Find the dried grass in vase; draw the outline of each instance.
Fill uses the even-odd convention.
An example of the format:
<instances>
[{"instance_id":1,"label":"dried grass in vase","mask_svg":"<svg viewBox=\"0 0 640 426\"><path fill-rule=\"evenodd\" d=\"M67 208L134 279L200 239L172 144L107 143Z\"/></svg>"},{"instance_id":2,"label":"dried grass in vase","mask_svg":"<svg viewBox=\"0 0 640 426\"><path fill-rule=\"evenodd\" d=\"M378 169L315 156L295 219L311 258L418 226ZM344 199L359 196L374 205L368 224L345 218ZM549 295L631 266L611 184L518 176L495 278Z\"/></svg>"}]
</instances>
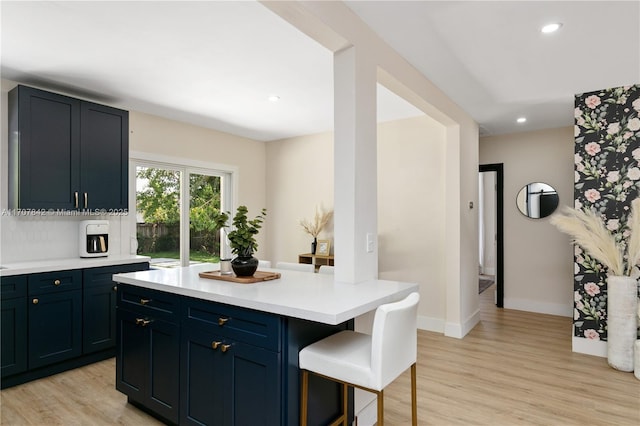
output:
<instances>
[{"instance_id":1,"label":"dried grass in vase","mask_svg":"<svg viewBox=\"0 0 640 426\"><path fill-rule=\"evenodd\" d=\"M305 232L316 238L324 228L331 218L333 214L333 210L325 211L321 208L316 207L315 215L312 222L305 219L301 219L299 223L304 228Z\"/></svg>"},{"instance_id":2,"label":"dried grass in vase","mask_svg":"<svg viewBox=\"0 0 640 426\"><path fill-rule=\"evenodd\" d=\"M550 222L563 232L571 236L573 242L579 245L605 266L607 267L610 274L619 276L630 275L633 268L640 259L640 199L635 199L632 203L632 211L627 224L629 231L628 241L617 243L614 236L605 226L601 217L591 210L579 210L568 207L563 208L562 214L553 215ZM627 256L625 260L625 247L627 251Z\"/></svg>"}]
</instances>

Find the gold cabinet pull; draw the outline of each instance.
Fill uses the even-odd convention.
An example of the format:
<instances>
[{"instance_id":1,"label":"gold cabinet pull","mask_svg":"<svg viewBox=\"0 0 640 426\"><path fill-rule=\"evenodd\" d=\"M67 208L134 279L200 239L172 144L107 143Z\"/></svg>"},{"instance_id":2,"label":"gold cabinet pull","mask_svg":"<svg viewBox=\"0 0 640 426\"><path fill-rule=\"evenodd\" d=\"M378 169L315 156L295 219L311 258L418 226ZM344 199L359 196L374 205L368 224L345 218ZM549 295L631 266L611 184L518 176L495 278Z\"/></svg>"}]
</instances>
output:
<instances>
[{"instance_id":1,"label":"gold cabinet pull","mask_svg":"<svg viewBox=\"0 0 640 426\"><path fill-rule=\"evenodd\" d=\"M79 207L79 203L78 192L76 192L78 191L74 192L74 201L75 199L74 205L76 209Z\"/></svg>"},{"instance_id":2,"label":"gold cabinet pull","mask_svg":"<svg viewBox=\"0 0 640 426\"><path fill-rule=\"evenodd\" d=\"M114 285L113 287L113 291L117 291L117 285Z\"/></svg>"},{"instance_id":3,"label":"gold cabinet pull","mask_svg":"<svg viewBox=\"0 0 640 426\"><path fill-rule=\"evenodd\" d=\"M219 317L218 322L219 326L223 326L227 323L229 319L227 318L225 318Z\"/></svg>"},{"instance_id":4,"label":"gold cabinet pull","mask_svg":"<svg viewBox=\"0 0 640 426\"><path fill-rule=\"evenodd\" d=\"M84 194L84 209L87 209L88 207L88 194L86 191Z\"/></svg>"},{"instance_id":5,"label":"gold cabinet pull","mask_svg":"<svg viewBox=\"0 0 640 426\"><path fill-rule=\"evenodd\" d=\"M144 327L148 325L153 321L141 318L136 318L136 325L140 325L140 326Z\"/></svg>"},{"instance_id":6,"label":"gold cabinet pull","mask_svg":"<svg viewBox=\"0 0 640 426\"><path fill-rule=\"evenodd\" d=\"M61 283L62 282L58 279L56 279L55 281L54 279L54 284L55 286L59 286Z\"/></svg>"},{"instance_id":7,"label":"gold cabinet pull","mask_svg":"<svg viewBox=\"0 0 640 426\"><path fill-rule=\"evenodd\" d=\"M39 299L35 298L32 300L33 305L34 304L35 305L39 303Z\"/></svg>"},{"instance_id":8,"label":"gold cabinet pull","mask_svg":"<svg viewBox=\"0 0 640 426\"><path fill-rule=\"evenodd\" d=\"M145 305L151 302L151 299L140 299L140 304Z\"/></svg>"},{"instance_id":9,"label":"gold cabinet pull","mask_svg":"<svg viewBox=\"0 0 640 426\"><path fill-rule=\"evenodd\" d=\"M223 346L222 344L221 351L224 353L228 351L231 347L231 345L229 344L224 344Z\"/></svg>"},{"instance_id":10,"label":"gold cabinet pull","mask_svg":"<svg viewBox=\"0 0 640 426\"><path fill-rule=\"evenodd\" d=\"M213 343L212 341L211 347L212 345L212 349L217 350L220 345L223 342L218 341L214 341Z\"/></svg>"}]
</instances>

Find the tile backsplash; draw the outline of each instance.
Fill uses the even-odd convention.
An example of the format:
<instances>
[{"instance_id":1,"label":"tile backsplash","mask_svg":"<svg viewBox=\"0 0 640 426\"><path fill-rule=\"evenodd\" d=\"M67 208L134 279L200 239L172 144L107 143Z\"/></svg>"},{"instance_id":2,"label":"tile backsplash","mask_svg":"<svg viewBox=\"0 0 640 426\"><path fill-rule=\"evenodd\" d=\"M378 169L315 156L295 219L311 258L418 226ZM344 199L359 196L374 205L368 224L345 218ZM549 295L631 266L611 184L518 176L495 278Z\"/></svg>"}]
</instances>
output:
<instances>
[{"instance_id":1,"label":"tile backsplash","mask_svg":"<svg viewBox=\"0 0 640 426\"><path fill-rule=\"evenodd\" d=\"M0 263L13 263L48 259L71 258L79 257L79 227L80 221L90 219L109 220L109 255L128 254L122 252L123 230L127 230L128 220L126 216L121 217L107 216L85 216L81 215L73 216L56 215L28 216L3 215L0 219ZM130 240L127 234L125 241Z\"/></svg>"}]
</instances>

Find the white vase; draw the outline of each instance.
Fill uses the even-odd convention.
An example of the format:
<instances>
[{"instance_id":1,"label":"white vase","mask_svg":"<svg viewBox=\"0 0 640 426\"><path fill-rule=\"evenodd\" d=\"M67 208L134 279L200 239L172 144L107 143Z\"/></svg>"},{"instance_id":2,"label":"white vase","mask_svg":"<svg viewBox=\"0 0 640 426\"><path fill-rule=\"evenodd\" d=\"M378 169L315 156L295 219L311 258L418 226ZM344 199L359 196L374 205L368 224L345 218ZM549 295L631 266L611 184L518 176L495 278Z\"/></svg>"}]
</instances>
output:
<instances>
[{"instance_id":1,"label":"white vase","mask_svg":"<svg viewBox=\"0 0 640 426\"><path fill-rule=\"evenodd\" d=\"M640 340L635 341L635 352L634 356L635 360L634 369L634 374L637 379L640 380Z\"/></svg>"},{"instance_id":2,"label":"white vase","mask_svg":"<svg viewBox=\"0 0 640 426\"><path fill-rule=\"evenodd\" d=\"M637 293L638 289L636 279L626 276L609 276L607 282L607 352L608 364L617 370L629 372L634 372L634 345L637 338Z\"/></svg>"}]
</instances>

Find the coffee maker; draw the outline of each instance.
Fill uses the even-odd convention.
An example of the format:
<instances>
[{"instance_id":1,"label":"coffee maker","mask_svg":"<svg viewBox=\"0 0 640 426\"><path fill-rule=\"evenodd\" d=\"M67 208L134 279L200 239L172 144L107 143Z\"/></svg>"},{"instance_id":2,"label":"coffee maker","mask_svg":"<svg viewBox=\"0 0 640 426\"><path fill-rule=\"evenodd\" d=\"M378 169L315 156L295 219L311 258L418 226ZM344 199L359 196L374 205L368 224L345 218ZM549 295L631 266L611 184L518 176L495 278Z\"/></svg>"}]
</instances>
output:
<instances>
[{"instance_id":1,"label":"coffee maker","mask_svg":"<svg viewBox=\"0 0 640 426\"><path fill-rule=\"evenodd\" d=\"M108 256L108 244L109 222L105 220L85 220L80 222L79 243L80 257L101 257Z\"/></svg>"}]
</instances>

